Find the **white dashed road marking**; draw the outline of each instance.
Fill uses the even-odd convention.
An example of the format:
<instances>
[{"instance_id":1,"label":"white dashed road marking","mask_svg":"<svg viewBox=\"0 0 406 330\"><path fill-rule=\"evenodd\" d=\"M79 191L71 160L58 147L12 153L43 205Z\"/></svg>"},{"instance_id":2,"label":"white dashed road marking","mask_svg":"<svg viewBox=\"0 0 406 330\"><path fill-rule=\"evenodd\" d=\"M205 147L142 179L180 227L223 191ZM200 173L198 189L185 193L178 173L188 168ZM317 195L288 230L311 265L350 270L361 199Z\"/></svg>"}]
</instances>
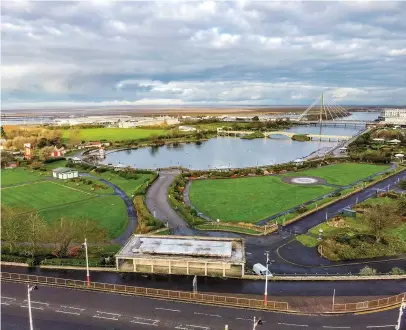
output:
<instances>
[{"instance_id":1,"label":"white dashed road marking","mask_svg":"<svg viewBox=\"0 0 406 330\"><path fill-rule=\"evenodd\" d=\"M158 326L159 320L150 319L139 317L134 317L134 320L130 321L132 323L141 324L145 325Z\"/></svg>"},{"instance_id":2,"label":"white dashed road marking","mask_svg":"<svg viewBox=\"0 0 406 330\"><path fill-rule=\"evenodd\" d=\"M308 327L308 325L293 324L287 323L277 323L280 325L292 326L301 327Z\"/></svg>"},{"instance_id":3,"label":"white dashed road marking","mask_svg":"<svg viewBox=\"0 0 406 330\"><path fill-rule=\"evenodd\" d=\"M397 326L395 325L383 325L379 326L367 326L367 328L386 328L391 327L393 328Z\"/></svg>"},{"instance_id":4,"label":"white dashed road marking","mask_svg":"<svg viewBox=\"0 0 406 330\"><path fill-rule=\"evenodd\" d=\"M157 310L164 310L174 312L180 312L180 310L174 309L160 308L154 308Z\"/></svg>"},{"instance_id":5,"label":"white dashed road marking","mask_svg":"<svg viewBox=\"0 0 406 330\"><path fill-rule=\"evenodd\" d=\"M223 317L217 314L208 314L196 312L193 313L197 315L203 315L205 316L216 317L220 318Z\"/></svg>"},{"instance_id":6,"label":"white dashed road marking","mask_svg":"<svg viewBox=\"0 0 406 330\"><path fill-rule=\"evenodd\" d=\"M175 328L175 329L184 330L194 330L198 329L209 330L211 329L208 327L196 325L184 325L182 324L176 327Z\"/></svg>"},{"instance_id":7,"label":"white dashed road marking","mask_svg":"<svg viewBox=\"0 0 406 330\"><path fill-rule=\"evenodd\" d=\"M97 311L96 313L97 314L92 317L97 318L105 319L118 321L116 320L122 315L120 314L105 312Z\"/></svg>"},{"instance_id":8,"label":"white dashed road marking","mask_svg":"<svg viewBox=\"0 0 406 330\"><path fill-rule=\"evenodd\" d=\"M323 328L332 329L349 329L352 327L346 326L323 326Z\"/></svg>"}]
</instances>

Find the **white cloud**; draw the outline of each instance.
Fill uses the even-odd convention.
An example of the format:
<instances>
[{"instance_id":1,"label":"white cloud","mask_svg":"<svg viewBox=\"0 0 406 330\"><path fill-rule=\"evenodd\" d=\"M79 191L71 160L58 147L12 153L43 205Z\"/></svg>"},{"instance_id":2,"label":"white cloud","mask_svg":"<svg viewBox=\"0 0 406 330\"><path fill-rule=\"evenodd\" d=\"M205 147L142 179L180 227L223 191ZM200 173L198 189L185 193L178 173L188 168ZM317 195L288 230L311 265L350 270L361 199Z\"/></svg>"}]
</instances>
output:
<instances>
[{"instance_id":1,"label":"white cloud","mask_svg":"<svg viewBox=\"0 0 406 330\"><path fill-rule=\"evenodd\" d=\"M106 104L118 102L140 102L161 103L182 102L186 104L211 103L305 104L325 90L332 91L330 96L344 102L404 103L406 62L404 58L406 54L406 2L322 2L258 2L247 1L229 2L207 1L126 2L94 1L73 2L3 1L2 6L2 104L29 103L33 105L49 102L72 102Z\"/></svg>"}]
</instances>

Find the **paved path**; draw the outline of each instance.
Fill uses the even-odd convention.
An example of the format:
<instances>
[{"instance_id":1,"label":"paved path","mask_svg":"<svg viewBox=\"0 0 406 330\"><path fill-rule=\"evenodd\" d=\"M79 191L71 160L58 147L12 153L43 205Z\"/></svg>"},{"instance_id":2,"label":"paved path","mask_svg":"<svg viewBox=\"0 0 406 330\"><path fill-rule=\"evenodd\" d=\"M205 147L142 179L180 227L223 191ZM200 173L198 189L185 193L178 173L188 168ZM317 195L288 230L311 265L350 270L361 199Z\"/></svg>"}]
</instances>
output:
<instances>
[{"instance_id":1,"label":"paved path","mask_svg":"<svg viewBox=\"0 0 406 330\"><path fill-rule=\"evenodd\" d=\"M215 330L224 329L227 323L229 329L238 330L252 329L253 317L260 318L264 321L260 328L284 330L303 328L320 330L331 329L348 329L352 330L367 329L393 329L397 321L398 309L377 313L358 315L348 315L330 316L291 314L248 310L206 305L200 305L153 299L137 296L129 296L40 286L31 296L34 329L53 329L57 330L80 329L166 329L189 330ZM26 284L2 283L2 290L1 322L2 328L13 330L28 328L28 315L26 299ZM329 297L325 304L331 304L331 298Z\"/></svg>"},{"instance_id":2,"label":"paved path","mask_svg":"<svg viewBox=\"0 0 406 330\"><path fill-rule=\"evenodd\" d=\"M180 173L178 170L159 171L159 177L151 186L148 190L146 198L146 204L152 214L164 223L167 223L173 234L178 235L184 235L188 236L193 235L197 232L190 228L186 222L172 209L167 200L168 190L175 177Z\"/></svg>"},{"instance_id":3,"label":"paved path","mask_svg":"<svg viewBox=\"0 0 406 330\"><path fill-rule=\"evenodd\" d=\"M80 176L92 177L92 178L100 181L104 183L113 189L116 195L118 195L124 202L127 210L128 218L128 225L125 231L118 237L112 240L112 243L119 244L123 245L134 232L135 232L137 225L136 211L133 202L129 196L120 188L116 185L106 180L92 175L88 173L81 173Z\"/></svg>"}]
</instances>

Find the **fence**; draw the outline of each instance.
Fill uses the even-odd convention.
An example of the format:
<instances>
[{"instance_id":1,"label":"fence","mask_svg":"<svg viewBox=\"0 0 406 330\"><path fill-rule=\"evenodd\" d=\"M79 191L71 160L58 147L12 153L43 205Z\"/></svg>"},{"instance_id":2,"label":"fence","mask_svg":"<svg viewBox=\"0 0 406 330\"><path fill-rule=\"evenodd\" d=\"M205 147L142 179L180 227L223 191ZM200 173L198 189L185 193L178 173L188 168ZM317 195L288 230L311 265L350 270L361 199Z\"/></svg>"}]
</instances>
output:
<instances>
[{"instance_id":1,"label":"fence","mask_svg":"<svg viewBox=\"0 0 406 330\"><path fill-rule=\"evenodd\" d=\"M333 312L341 312L345 313L350 312L359 312L366 311L388 307L399 304L401 304L403 300L406 300L406 292L394 296L368 301L352 303L342 304L333 304Z\"/></svg>"},{"instance_id":2,"label":"fence","mask_svg":"<svg viewBox=\"0 0 406 330\"><path fill-rule=\"evenodd\" d=\"M24 274L1 272L1 280L21 282L27 282L53 286L102 291L114 293L126 294L173 300L186 301L194 303L224 305L234 307L257 309L265 310L288 311L288 302L268 301L265 306L263 300L243 298L237 297L195 293L184 291L178 291L150 288L129 286L123 285L105 283L93 282L88 286L86 281L59 278Z\"/></svg>"}]
</instances>

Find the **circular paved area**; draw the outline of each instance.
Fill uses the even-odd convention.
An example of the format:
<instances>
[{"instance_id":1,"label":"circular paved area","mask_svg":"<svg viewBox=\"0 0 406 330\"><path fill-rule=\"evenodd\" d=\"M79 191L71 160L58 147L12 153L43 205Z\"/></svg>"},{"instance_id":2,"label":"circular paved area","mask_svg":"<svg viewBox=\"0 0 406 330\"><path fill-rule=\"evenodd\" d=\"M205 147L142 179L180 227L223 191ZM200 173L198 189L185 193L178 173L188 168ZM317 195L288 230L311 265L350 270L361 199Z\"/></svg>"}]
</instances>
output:
<instances>
[{"instance_id":1,"label":"circular paved area","mask_svg":"<svg viewBox=\"0 0 406 330\"><path fill-rule=\"evenodd\" d=\"M304 176L298 176L296 177L283 177L283 181L286 183L292 184L307 185L316 185L325 184L326 182L326 180L322 179L323 178Z\"/></svg>"}]
</instances>

